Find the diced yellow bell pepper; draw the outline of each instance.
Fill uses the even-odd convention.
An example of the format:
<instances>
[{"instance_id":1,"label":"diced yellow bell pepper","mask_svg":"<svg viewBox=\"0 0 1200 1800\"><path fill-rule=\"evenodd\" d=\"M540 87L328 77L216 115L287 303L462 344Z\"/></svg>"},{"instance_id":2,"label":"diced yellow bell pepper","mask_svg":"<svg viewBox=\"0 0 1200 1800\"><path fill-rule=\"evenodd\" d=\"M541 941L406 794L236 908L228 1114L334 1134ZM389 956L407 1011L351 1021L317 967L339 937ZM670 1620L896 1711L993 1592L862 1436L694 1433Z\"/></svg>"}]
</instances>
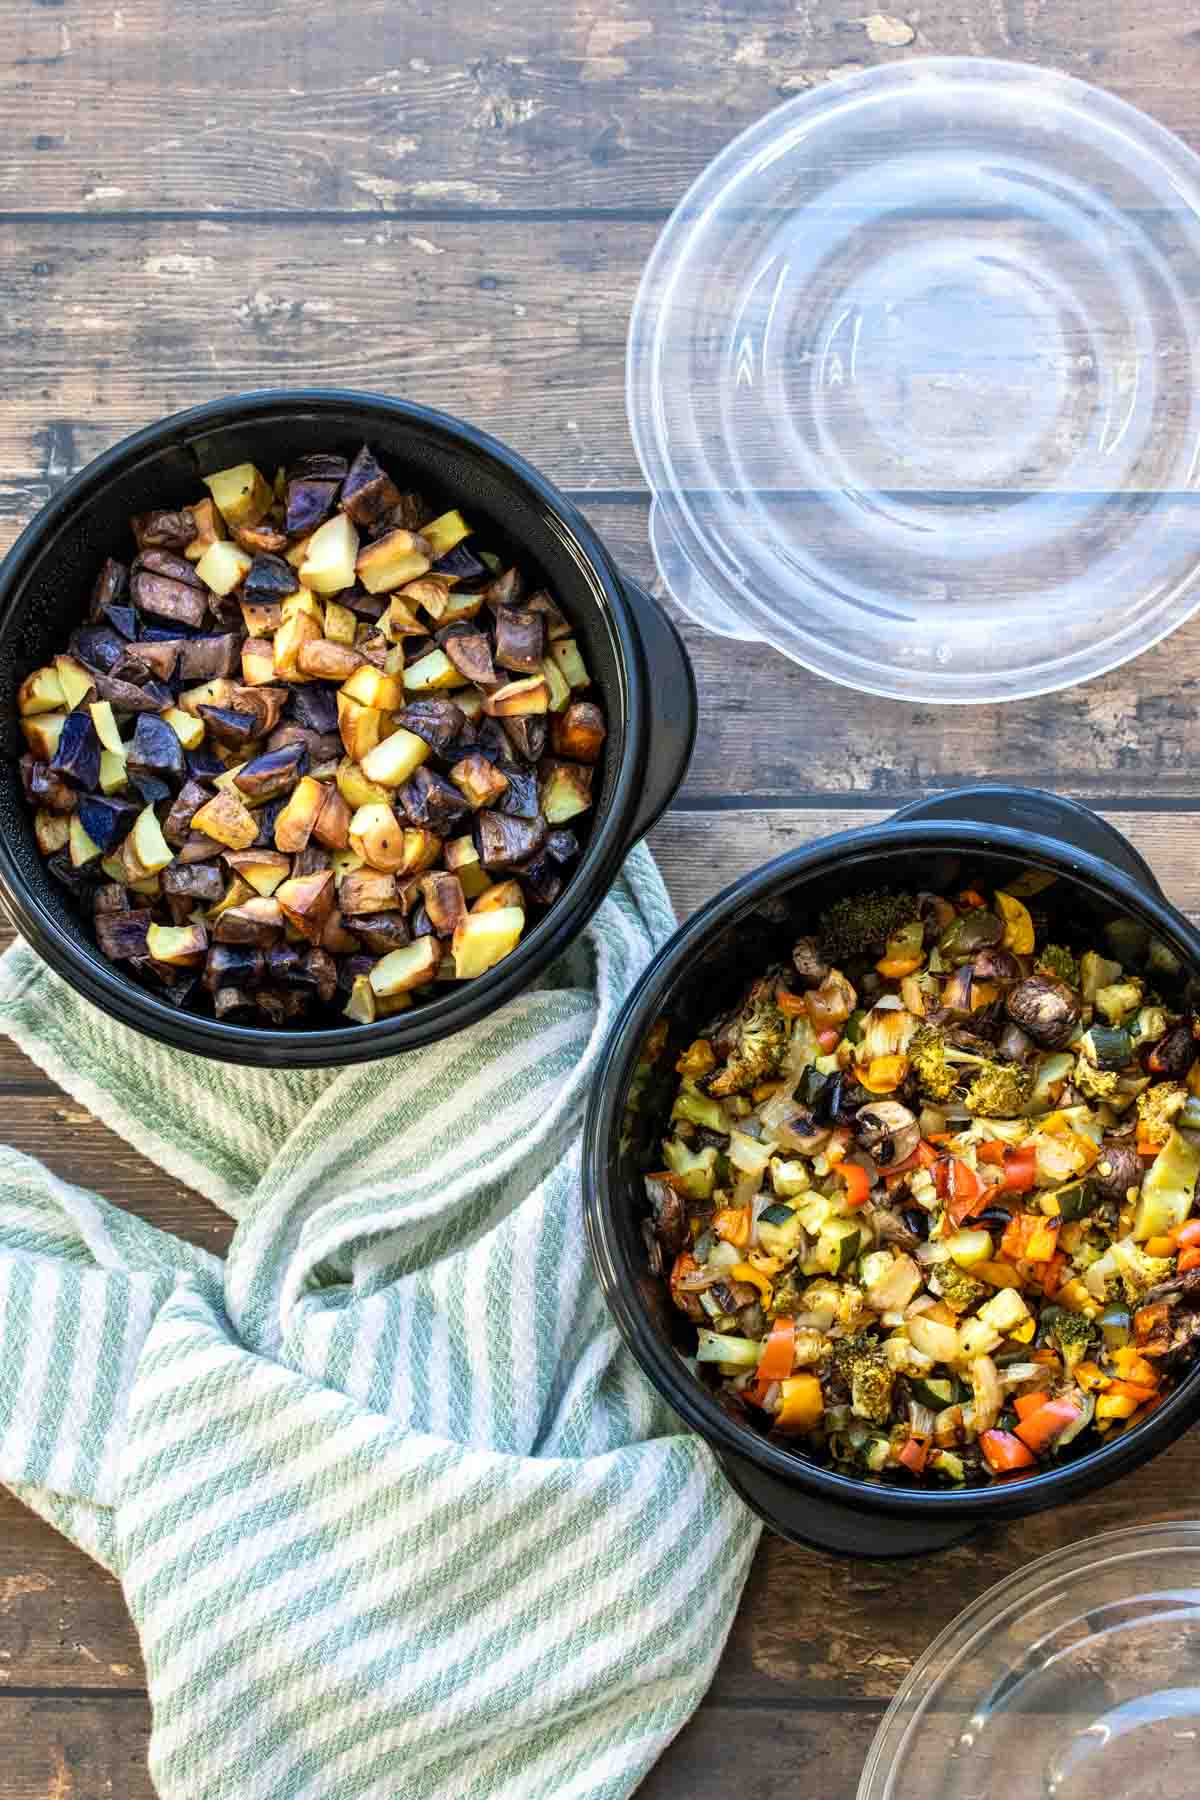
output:
<instances>
[{"instance_id":1,"label":"diced yellow bell pepper","mask_svg":"<svg viewBox=\"0 0 1200 1800\"><path fill-rule=\"evenodd\" d=\"M1047 1225L1039 1224L1031 1233L1024 1249L1025 1259L1032 1262L1051 1262L1057 1249L1058 1232Z\"/></svg>"},{"instance_id":2,"label":"diced yellow bell pepper","mask_svg":"<svg viewBox=\"0 0 1200 1800\"><path fill-rule=\"evenodd\" d=\"M881 1094L892 1092L904 1079L908 1072L908 1058L899 1054L873 1058L865 1072L859 1072L860 1083L872 1093Z\"/></svg>"},{"instance_id":3,"label":"diced yellow bell pepper","mask_svg":"<svg viewBox=\"0 0 1200 1800\"><path fill-rule=\"evenodd\" d=\"M749 1206L738 1208L725 1208L718 1211L712 1220L712 1228L717 1236L738 1248L744 1248L748 1244L751 1220L751 1210Z\"/></svg>"},{"instance_id":4,"label":"diced yellow bell pepper","mask_svg":"<svg viewBox=\"0 0 1200 1800\"><path fill-rule=\"evenodd\" d=\"M1036 1328L1036 1319L1030 1316L1026 1321L1009 1331L1008 1335L1014 1342L1025 1343L1032 1341Z\"/></svg>"},{"instance_id":5,"label":"diced yellow bell pepper","mask_svg":"<svg viewBox=\"0 0 1200 1800\"><path fill-rule=\"evenodd\" d=\"M699 1038L691 1043L688 1048L678 1059L675 1066L676 1072L686 1077L694 1080L711 1072L716 1066L716 1056L711 1044L707 1039Z\"/></svg>"},{"instance_id":6,"label":"diced yellow bell pepper","mask_svg":"<svg viewBox=\"0 0 1200 1800\"><path fill-rule=\"evenodd\" d=\"M770 1304L773 1292L773 1285L764 1273L746 1261L732 1266L729 1272L730 1279L743 1281L754 1285L762 1295L765 1304Z\"/></svg>"},{"instance_id":7,"label":"diced yellow bell pepper","mask_svg":"<svg viewBox=\"0 0 1200 1800\"><path fill-rule=\"evenodd\" d=\"M1022 902L1009 893L997 891L995 895L996 907L1005 924L1002 945L1017 955L1033 954L1035 941L1034 929L1030 913Z\"/></svg>"},{"instance_id":8,"label":"diced yellow bell pepper","mask_svg":"<svg viewBox=\"0 0 1200 1800\"><path fill-rule=\"evenodd\" d=\"M1020 1275L1012 1264L999 1260L986 1260L972 1265L971 1273L991 1286L997 1288L1018 1288L1022 1285Z\"/></svg>"},{"instance_id":9,"label":"diced yellow bell pepper","mask_svg":"<svg viewBox=\"0 0 1200 1800\"><path fill-rule=\"evenodd\" d=\"M1156 1235L1148 1239L1145 1245L1146 1253L1151 1256L1163 1258L1173 1255L1176 1247L1174 1241L1170 1236Z\"/></svg>"},{"instance_id":10,"label":"diced yellow bell pepper","mask_svg":"<svg viewBox=\"0 0 1200 1800\"><path fill-rule=\"evenodd\" d=\"M1134 1346L1123 1346L1112 1352L1112 1360L1123 1380L1137 1385L1154 1388L1159 1385L1159 1374L1153 1365Z\"/></svg>"},{"instance_id":11,"label":"diced yellow bell pepper","mask_svg":"<svg viewBox=\"0 0 1200 1800\"><path fill-rule=\"evenodd\" d=\"M794 1432L808 1432L815 1428L822 1418L824 1404L820 1381L814 1375L798 1375L784 1379L780 1385L780 1407L775 1419L776 1426L779 1430Z\"/></svg>"},{"instance_id":12,"label":"diced yellow bell pepper","mask_svg":"<svg viewBox=\"0 0 1200 1800\"><path fill-rule=\"evenodd\" d=\"M1056 1303L1071 1311L1080 1313L1094 1318L1099 1310L1097 1303L1082 1281L1077 1277L1063 1283L1054 1297Z\"/></svg>"},{"instance_id":13,"label":"diced yellow bell pepper","mask_svg":"<svg viewBox=\"0 0 1200 1800\"><path fill-rule=\"evenodd\" d=\"M1110 1395L1104 1392L1098 1399L1096 1405L1096 1420L1113 1420L1130 1418L1137 1409L1138 1402L1131 1397L1122 1395Z\"/></svg>"},{"instance_id":14,"label":"diced yellow bell pepper","mask_svg":"<svg viewBox=\"0 0 1200 1800\"><path fill-rule=\"evenodd\" d=\"M1091 1361L1083 1361L1077 1365L1074 1371L1074 1378L1077 1384L1086 1391L1103 1392L1110 1384L1110 1378L1105 1375L1098 1365Z\"/></svg>"},{"instance_id":15,"label":"diced yellow bell pepper","mask_svg":"<svg viewBox=\"0 0 1200 1800\"><path fill-rule=\"evenodd\" d=\"M1190 1092L1196 1096L1200 1096L1200 1059L1196 1059L1191 1066L1187 1078L1187 1085Z\"/></svg>"}]
</instances>

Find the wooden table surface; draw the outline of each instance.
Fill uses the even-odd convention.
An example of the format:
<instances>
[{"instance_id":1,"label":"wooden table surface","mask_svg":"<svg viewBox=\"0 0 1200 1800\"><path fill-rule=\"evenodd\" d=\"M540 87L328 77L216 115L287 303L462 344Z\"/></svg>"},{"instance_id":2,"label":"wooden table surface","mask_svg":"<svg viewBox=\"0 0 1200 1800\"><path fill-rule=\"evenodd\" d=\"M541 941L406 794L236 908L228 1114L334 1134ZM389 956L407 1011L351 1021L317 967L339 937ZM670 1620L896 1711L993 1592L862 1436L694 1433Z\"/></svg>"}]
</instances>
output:
<instances>
[{"instance_id":1,"label":"wooden table surface","mask_svg":"<svg viewBox=\"0 0 1200 1800\"><path fill-rule=\"evenodd\" d=\"M336 8L286 0L0 0L0 548L58 484L117 438L171 410L246 387L330 381L395 393L466 415L514 444L580 502L630 573L653 586L644 489L624 421L622 350L638 273L675 198L729 137L781 100L847 70L940 51L1041 61L1095 81L1148 110L1200 149L1200 32L1195 15L1159 0L926 0L884 25L844 0L553 0L516 8L489 0L341 0ZM879 819L904 799L967 778L1025 780L1085 798L1145 850L1173 901L1200 914L1200 868L1190 850L1200 814L1193 744L1200 688L1200 619L1130 666L1082 690L1002 708L945 711L855 698L775 656L684 629L699 679L703 726L695 762L674 809L652 838L681 916L744 869L829 829ZM850 1800L875 1723L913 1660L964 1603L1029 1557L1111 1525L1188 1507L1200 1455L1199 1440L1184 1441L1114 1493L980 1536L932 1563L840 1561L765 1539L711 1694L641 1790L648 1800L773 1800L798 1793ZM115 1582L0 1492L0 1800L147 1800L147 1704L137 1643ZM145 1162L0 1043L4 1136L65 1175L216 1251L230 1233L224 1216Z\"/></svg>"}]
</instances>

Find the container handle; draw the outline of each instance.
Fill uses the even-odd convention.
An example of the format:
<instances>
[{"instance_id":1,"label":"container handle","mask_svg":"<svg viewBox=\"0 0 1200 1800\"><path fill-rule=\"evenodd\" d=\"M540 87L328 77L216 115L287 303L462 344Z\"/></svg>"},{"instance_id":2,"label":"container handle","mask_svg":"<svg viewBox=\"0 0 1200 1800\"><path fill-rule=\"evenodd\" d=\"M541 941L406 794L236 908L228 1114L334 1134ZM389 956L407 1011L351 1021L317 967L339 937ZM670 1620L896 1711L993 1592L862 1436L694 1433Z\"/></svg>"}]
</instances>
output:
<instances>
[{"instance_id":1,"label":"container handle","mask_svg":"<svg viewBox=\"0 0 1200 1800\"><path fill-rule=\"evenodd\" d=\"M642 772L642 799L626 845L629 849L658 821L674 797L687 772L695 742L698 720L697 690L691 663L679 632L660 604L634 581L622 577L622 589L636 622L647 674L648 720L646 757Z\"/></svg>"},{"instance_id":2,"label":"container handle","mask_svg":"<svg viewBox=\"0 0 1200 1800\"><path fill-rule=\"evenodd\" d=\"M942 791L906 806L893 815L893 822L932 822L955 821L1020 829L1058 840L1075 849L1105 861L1158 898L1164 897L1155 875L1143 856L1118 830L1085 805L1046 790L998 784L978 784Z\"/></svg>"}]
</instances>

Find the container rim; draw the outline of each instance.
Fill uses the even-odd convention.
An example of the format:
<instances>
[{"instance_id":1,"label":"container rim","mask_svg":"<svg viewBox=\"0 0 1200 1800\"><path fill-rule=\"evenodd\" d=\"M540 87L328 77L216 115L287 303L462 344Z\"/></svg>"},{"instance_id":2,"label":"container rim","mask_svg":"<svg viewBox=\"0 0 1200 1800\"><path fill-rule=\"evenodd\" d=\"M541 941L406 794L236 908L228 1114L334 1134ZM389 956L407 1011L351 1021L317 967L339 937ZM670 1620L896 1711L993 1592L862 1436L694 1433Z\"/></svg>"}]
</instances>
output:
<instances>
[{"instance_id":1,"label":"container rim","mask_svg":"<svg viewBox=\"0 0 1200 1800\"><path fill-rule=\"evenodd\" d=\"M609 554L584 516L552 483L509 446L472 424L419 403L348 388L252 389L179 411L136 431L101 453L61 487L26 526L0 565L0 616L20 604L29 564L53 548L55 537L92 502L108 480L173 443L187 451L205 431L279 416L324 418L353 409L419 427L498 466L534 499L548 527L579 569L605 615L618 649L616 701L624 718L623 751L610 799L561 898L508 958L466 988L376 1023L294 1031L246 1026L181 1012L119 975L83 937L69 934L29 890L7 842L0 837L0 893L18 928L49 965L93 1003L122 1022L180 1050L244 1064L292 1068L344 1066L428 1044L476 1021L522 990L585 926L609 891L628 849L629 827L640 795L639 764L647 730L644 663L629 604Z\"/></svg>"},{"instance_id":2,"label":"container rim","mask_svg":"<svg viewBox=\"0 0 1200 1800\"><path fill-rule=\"evenodd\" d=\"M586 1233L604 1294L625 1343L653 1385L687 1424L718 1450L740 1456L768 1474L855 1511L900 1518L952 1521L1033 1512L1099 1486L1147 1460L1200 1418L1200 1363L1144 1423L1062 1468L984 1488L947 1491L893 1489L829 1470L780 1448L725 1413L649 1323L636 1298L637 1272L607 1227L607 1215L617 1199L609 1180L609 1152L617 1137L639 1047L675 983L710 937L757 905L806 876L866 865L898 851L998 850L1070 878L1105 899L1115 899L1167 941L1187 964L1200 971L1200 935L1177 910L1101 859L1030 831L962 822L945 824L885 823L845 831L785 853L727 887L693 915L650 962L613 1024L590 1095L584 1129L583 1190Z\"/></svg>"}]
</instances>

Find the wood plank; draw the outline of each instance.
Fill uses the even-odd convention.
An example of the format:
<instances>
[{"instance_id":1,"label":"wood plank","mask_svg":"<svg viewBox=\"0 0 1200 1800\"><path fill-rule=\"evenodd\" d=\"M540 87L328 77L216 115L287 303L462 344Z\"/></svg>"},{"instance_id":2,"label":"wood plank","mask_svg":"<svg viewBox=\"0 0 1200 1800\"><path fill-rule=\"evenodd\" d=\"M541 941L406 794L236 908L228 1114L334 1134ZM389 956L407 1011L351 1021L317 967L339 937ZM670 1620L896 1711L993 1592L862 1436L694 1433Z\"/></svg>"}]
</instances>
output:
<instances>
[{"instance_id":1,"label":"wood plank","mask_svg":"<svg viewBox=\"0 0 1200 1800\"><path fill-rule=\"evenodd\" d=\"M123 1800L156 1800L146 1767L146 1751L149 1735L149 1707L141 1697L107 1698L103 1703L60 1695L17 1697L0 1695L0 1752L5 1800Z\"/></svg>"},{"instance_id":2,"label":"wood plank","mask_svg":"<svg viewBox=\"0 0 1200 1800\"><path fill-rule=\"evenodd\" d=\"M889 810L832 806L801 809L701 811L678 808L667 814L647 839L662 871L678 916L683 919L727 885L774 857L834 832L885 821ZM1136 812L1098 809L1148 859L1169 901L1193 917L1200 916L1200 873L1192 848L1200 828L1200 813Z\"/></svg>"},{"instance_id":3,"label":"wood plank","mask_svg":"<svg viewBox=\"0 0 1200 1800\"><path fill-rule=\"evenodd\" d=\"M796 1796L820 1796L822 1800L853 1800L863 1762L884 1706L780 1709L750 1704L735 1711L709 1701L696 1712L637 1790L638 1800L733 1800L796 1800Z\"/></svg>"},{"instance_id":4,"label":"wood plank","mask_svg":"<svg viewBox=\"0 0 1200 1800\"><path fill-rule=\"evenodd\" d=\"M67 11L3 0L0 28L9 51L0 88L0 208L80 210L301 208L318 209L671 206L716 150L770 107L836 73L932 52L990 54L1053 65L1096 81L1149 110L1195 145L1200 135L1193 99L1200 55L1187 13L1123 2L1080 14L1069 0L1022 6L1014 0L935 0L895 10L913 21L914 42L898 50L874 44L865 29L869 9L829 0L763 8L753 0L614 0L608 5L397 7L384 0L359 0L351 9L303 9L274 0L212 0L201 34L183 0L79 0Z\"/></svg>"},{"instance_id":5,"label":"wood plank","mask_svg":"<svg viewBox=\"0 0 1200 1800\"><path fill-rule=\"evenodd\" d=\"M1194 749L1200 706L1200 616L1123 668L1063 693L1003 705L960 707L913 705L855 694L815 675L762 644L736 643L705 632L671 608L683 632L698 680L701 725L695 756L680 799L684 806L731 795L753 801L840 795L881 805L967 782L998 781L1043 787L1094 801L1150 796L1155 803L1200 794ZM645 504L590 503L585 492L579 498L622 569L657 593L661 589L647 541ZM718 841L721 855L738 853L729 822ZM792 827L775 824L775 835Z\"/></svg>"},{"instance_id":6,"label":"wood plank","mask_svg":"<svg viewBox=\"0 0 1200 1800\"><path fill-rule=\"evenodd\" d=\"M6 271L6 305L0 317L0 364L6 372L6 403L0 425L0 454L9 516L26 506L29 481L61 479L128 432L180 407L249 388L325 383L399 394L473 418L522 450L564 485L621 488L641 481L626 431L623 389L624 337L632 289L654 238L654 225L567 221L537 226L478 222L416 225L367 218L307 223L284 217L269 223L33 220L0 221L0 264Z\"/></svg>"},{"instance_id":7,"label":"wood plank","mask_svg":"<svg viewBox=\"0 0 1200 1800\"><path fill-rule=\"evenodd\" d=\"M64 1687L121 1690L144 1687L144 1672L137 1638L117 1581L4 1490L0 1492L0 1704L6 1688Z\"/></svg>"}]
</instances>

